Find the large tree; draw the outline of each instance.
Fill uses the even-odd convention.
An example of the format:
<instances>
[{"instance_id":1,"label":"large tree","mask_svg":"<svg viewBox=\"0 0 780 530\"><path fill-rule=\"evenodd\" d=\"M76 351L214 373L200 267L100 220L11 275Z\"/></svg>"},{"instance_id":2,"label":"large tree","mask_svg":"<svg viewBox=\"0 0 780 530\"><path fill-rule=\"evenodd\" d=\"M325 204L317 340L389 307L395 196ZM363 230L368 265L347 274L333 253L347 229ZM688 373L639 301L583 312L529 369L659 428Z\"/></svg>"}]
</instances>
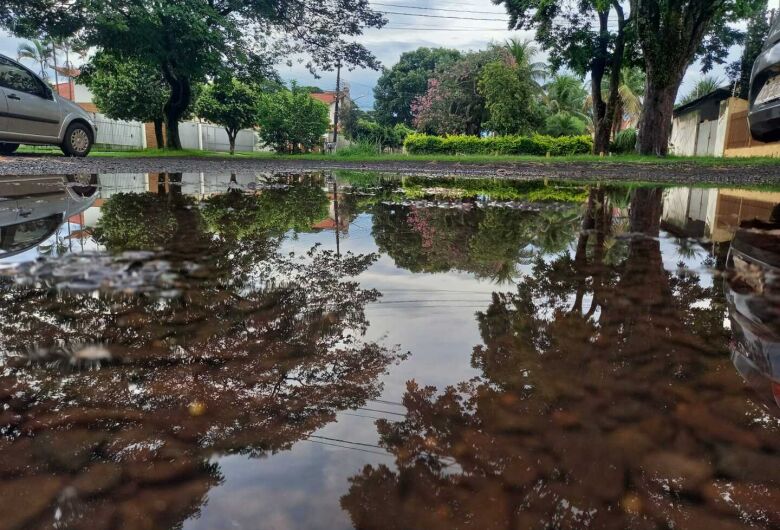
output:
<instances>
[{"instance_id":1,"label":"large tree","mask_svg":"<svg viewBox=\"0 0 780 530\"><path fill-rule=\"evenodd\" d=\"M93 93L96 106L107 116L113 119L154 123L157 145L161 147L165 145L163 132L164 106L170 95L169 87L156 66L133 59L121 58L99 51L81 71L79 78Z\"/></svg>"},{"instance_id":2,"label":"large tree","mask_svg":"<svg viewBox=\"0 0 780 530\"><path fill-rule=\"evenodd\" d=\"M728 53L728 48L740 40L743 34L731 26L732 22L749 17L762 6L763 0L678 0L673 2L653 0L629 0L638 40L644 60L647 79L643 109L639 124L638 149L640 154L663 156L667 154L674 106L682 80L688 68L698 56L702 58L704 72L710 70L714 64L724 62Z\"/></svg>"},{"instance_id":3,"label":"large tree","mask_svg":"<svg viewBox=\"0 0 780 530\"><path fill-rule=\"evenodd\" d=\"M54 37L77 36L82 44L156 65L172 90L165 107L169 147L180 148L178 124L191 102L193 84L214 76L227 69L250 75L268 75L277 59L299 53L307 55L309 69L331 69L338 63L354 66L377 68L379 63L367 49L353 40L366 27L382 27L386 19L370 8L367 0L168 0L164 2L148 0L9 0L0 4L0 24L20 36L36 36L43 33Z\"/></svg>"},{"instance_id":4,"label":"large tree","mask_svg":"<svg viewBox=\"0 0 780 530\"><path fill-rule=\"evenodd\" d=\"M375 118L380 124L391 125L403 123L409 126L413 125L412 103L417 98L425 94L428 88L428 80L433 77L436 71L447 66L461 57L459 51L442 48L427 48L423 47L401 55L400 61L389 69L384 70L374 89L375 103Z\"/></svg>"},{"instance_id":5,"label":"large tree","mask_svg":"<svg viewBox=\"0 0 780 530\"><path fill-rule=\"evenodd\" d=\"M529 69L518 64L508 64L502 61L497 61L484 66L478 84L478 93L485 98L485 103L489 116L486 127L499 134L527 134L542 121L533 97L534 88Z\"/></svg>"},{"instance_id":6,"label":"large tree","mask_svg":"<svg viewBox=\"0 0 780 530\"><path fill-rule=\"evenodd\" d=\"M617 0L583 0L575 2L570 0L493 0L495 4L504 4L510 17L510 28L515 29L536 28L536 36L543 48L549 52L551 65L554 70L565 67L582 76L590 73L593 120L595 130L594 149L596 153L608 152L612 127L619 104L620 71L625 59L629 36L628 30L631 21L624 8L624 2ZM604 98L602 83L608 78L608 89Z\"/></svg>"}]
</instances>

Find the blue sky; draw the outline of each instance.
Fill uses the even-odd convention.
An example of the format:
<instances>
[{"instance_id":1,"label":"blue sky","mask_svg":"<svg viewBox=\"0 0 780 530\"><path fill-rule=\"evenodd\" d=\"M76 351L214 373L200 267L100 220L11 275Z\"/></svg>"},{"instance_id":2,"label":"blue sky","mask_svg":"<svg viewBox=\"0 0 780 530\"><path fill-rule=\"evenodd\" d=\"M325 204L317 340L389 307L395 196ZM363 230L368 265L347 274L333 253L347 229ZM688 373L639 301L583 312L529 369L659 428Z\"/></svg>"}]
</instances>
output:
<instances>
[{"instance_id":1,"label":"blue sky","mask_svg":"<svg viewBox=\"0 0 780 530\"><path fill-rule=\"evenodd\" d=\"M433 47L443 46L465 51L482 49L492 42L501 42L510 37L533 38L533 32L510 32L505 29L507 17L502 7L493 5L490 0L370 0L376 10L397 13L408 13L412 15L386 14L390 24L380 30L370 30L357 39L374 53L386 67L395 64L403 52L410 51L422 46ZM363 108L371 108L373 104L373 89L380 72L360 69L353 71L344 71L341 76L350 86L353 99ZM335 72L322 72L319 79L314 78L300 62L290 67L282 65L277 69L284 79L297 81L302 84L315 85L327 90L335 89ZM0 53L15 57L19 40L7 35L0 35ZM702 75L698 65L693 65L686 76L680 93L684 95ZM720 67L712 73L725 78L724 68ZM770 7L780 7L780 0L770 0ZM732 51L732 61L739 56L739 48ZM462 18L430 18L431 15ZM465 20L463 18L489 20Z\"/></svg>"}]
</instances>

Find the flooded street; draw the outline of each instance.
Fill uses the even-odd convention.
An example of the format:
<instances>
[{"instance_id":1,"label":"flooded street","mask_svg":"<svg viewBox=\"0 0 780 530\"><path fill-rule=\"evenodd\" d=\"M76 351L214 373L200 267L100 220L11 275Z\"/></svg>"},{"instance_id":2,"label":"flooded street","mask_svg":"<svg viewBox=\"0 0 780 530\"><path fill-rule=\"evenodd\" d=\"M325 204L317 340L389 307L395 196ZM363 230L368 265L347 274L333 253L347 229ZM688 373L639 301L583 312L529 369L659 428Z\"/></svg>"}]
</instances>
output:
<instances>
[{"instance_id":1,"label":"flooded street","mask_svg":"<svg viewBox=\"0 0 780 530\"><path fill-rule=\"evenodd\" d=\"M0 529L476 529L761 529L780 525L780 191L746 189L378 175L344 170L311 173L242 175L194 173L0 177Z\"/></svg>"}]
</instances>

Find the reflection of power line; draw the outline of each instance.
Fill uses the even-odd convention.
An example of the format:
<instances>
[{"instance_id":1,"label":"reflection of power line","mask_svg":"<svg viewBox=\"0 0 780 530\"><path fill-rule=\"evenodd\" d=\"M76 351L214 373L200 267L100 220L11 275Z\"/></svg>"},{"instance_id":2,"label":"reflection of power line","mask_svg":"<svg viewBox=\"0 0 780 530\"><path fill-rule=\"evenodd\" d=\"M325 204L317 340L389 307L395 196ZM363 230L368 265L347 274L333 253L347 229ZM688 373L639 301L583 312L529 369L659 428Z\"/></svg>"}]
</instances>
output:
<instances>
[{"instance_id":1,"label":"reflection of power line","mask_svg":"<svg viewBox=\"0 0 780 530\"><path fill-rule=\"evenodd\" d=\"M468 20L477 21L491 21L506 22L506 19L498 18L463 17L444 15L436 15L417 13L409 13L394 11L377 11L380 13L390 15L394 15L412 17L443 19Z\"/></svg>"},{"instance_id":2,"label":"reflection of power line","mask_svg":"<svg viewBox=\"0 0 780 530\"><path fill-rule=\"evenodd\" d=\"M385 452L374 451L357 447L348 446L332 443L309 439L304 438L301 441L307 442L350 450L355 451L373 454L392 458L392 455Z\"/></svg>"},{"instance_id":3,"label":"reflection of power line","mask_svg":"<svg viewBox=\"0 0 780 530\"><path fill-rule=\"evenodd\" d=\"M364 407L358 407L357 410L361 410L370 412L374 412L379 413L405 417L406 415L405 413L401 413L388 411L384 410L368 408Z\"/></svg>"}]
</instances>

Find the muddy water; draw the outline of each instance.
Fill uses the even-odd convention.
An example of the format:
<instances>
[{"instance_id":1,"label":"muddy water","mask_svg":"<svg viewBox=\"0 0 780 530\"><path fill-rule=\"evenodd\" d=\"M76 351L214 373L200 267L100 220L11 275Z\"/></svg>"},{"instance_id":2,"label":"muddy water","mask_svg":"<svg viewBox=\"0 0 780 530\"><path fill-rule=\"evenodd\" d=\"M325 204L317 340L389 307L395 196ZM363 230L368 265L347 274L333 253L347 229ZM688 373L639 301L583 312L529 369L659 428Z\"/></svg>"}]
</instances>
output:
<instances>
[{"instance_id":1,"label":"muddy water","mask_svg":"<svg viewBox=\"0 0 780 530\"><path fill-rule=\"evenodd\" d=\"M766 528L780 525L780 304L777 275L780 266L780 192L754 190L382 177L354 172L257 176L161 174L0 178L0 528L184 529L321 529Z\"/></svg>"}]
</instances>

